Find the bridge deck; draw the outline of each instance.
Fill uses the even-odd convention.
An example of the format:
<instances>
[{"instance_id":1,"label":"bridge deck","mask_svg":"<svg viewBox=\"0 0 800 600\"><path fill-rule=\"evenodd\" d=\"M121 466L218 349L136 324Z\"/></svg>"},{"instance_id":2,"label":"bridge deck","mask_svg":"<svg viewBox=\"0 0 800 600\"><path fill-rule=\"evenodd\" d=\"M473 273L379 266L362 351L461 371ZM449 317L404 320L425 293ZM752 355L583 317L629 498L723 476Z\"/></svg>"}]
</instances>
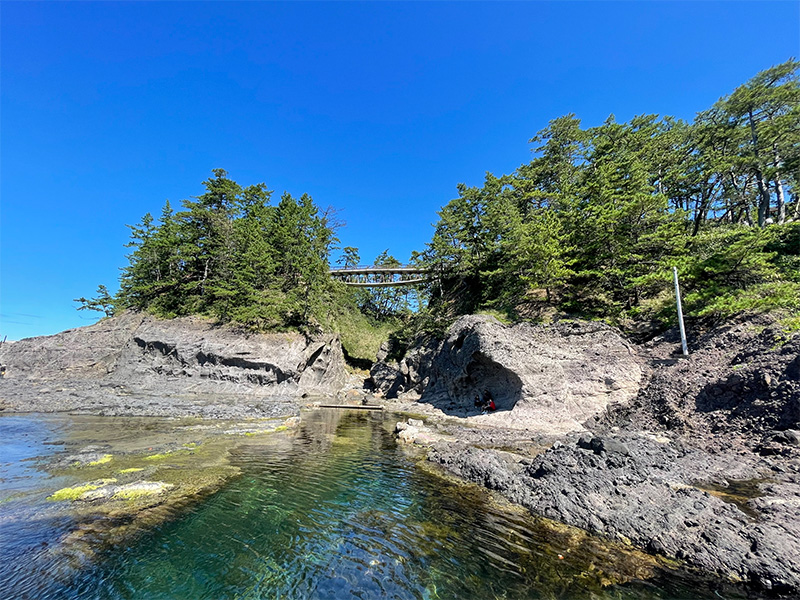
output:
<instances>
[{"instance_id":1,"label":"bridge deck","mask_svg":"<svg viewBox=\"0 0 800 600\"><path fill-rule=\"evenodd\" d=\"M359 266L357 267L350 267L330 269L329 273L334 276L339 275L355 275L378 274L421 274L429 272L425 268L404 266L392 267Z\"/></svg>"},{"instance_id":2,"label":"bridge deck","mask_svg":"<svg viewBox=\"0 0 800 600\"><path fill-rule=\"evenodd\" d=\"M429 272L425 268L401 265L396 267L378 266L361 266L330 269L329 274L333 277L339 278L347 285L359 287L386 287L417 284L428 280L423 276Z\"/></svg>"}]
</instances>

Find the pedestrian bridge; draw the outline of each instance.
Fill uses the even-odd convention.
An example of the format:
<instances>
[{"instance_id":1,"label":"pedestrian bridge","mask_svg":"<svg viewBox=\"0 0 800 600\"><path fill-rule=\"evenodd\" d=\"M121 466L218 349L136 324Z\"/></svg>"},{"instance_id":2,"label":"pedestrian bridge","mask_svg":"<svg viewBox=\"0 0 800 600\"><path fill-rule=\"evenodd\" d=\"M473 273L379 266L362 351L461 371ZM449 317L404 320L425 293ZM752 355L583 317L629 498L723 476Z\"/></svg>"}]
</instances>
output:
<instances>
[{"instance_id":1,"label":"pedestrian bridge","mask_svg":"<svg viewBox=\"0 0 800 600\"><path fill-rule=\"evenodd\" d=\"M329 274L333 277L339 279L349 286L362 287L386 287L419 284L427 281L428 270L424 268L400 265L395 267L381 266L361 266L330 269Z\"/></svg>"}]
</instances>

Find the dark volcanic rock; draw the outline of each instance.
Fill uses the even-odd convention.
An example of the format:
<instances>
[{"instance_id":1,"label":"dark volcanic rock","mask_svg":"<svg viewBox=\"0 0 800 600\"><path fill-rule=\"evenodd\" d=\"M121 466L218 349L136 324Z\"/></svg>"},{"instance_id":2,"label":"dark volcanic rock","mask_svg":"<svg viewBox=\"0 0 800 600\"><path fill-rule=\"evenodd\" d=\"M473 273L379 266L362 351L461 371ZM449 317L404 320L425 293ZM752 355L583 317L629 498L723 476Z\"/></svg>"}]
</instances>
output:
<instances>
[{"instance_id":1,"label":"dark volcanic rock","mask_svg":"<svg viewBox=\"0 0 800 600\"><path fill-rule=\"evenodd\" d=\"M628 434L622 438L612 437L585 439L578 443L557 445L532 461L516 460L504 452L441 444L434 447L428 457L461 477L499 491L511 500L529 508L533 513L618 539L627 540L650 551L683 560L705 571L788 594L800 590L800 566L795 557L800 556L800 483L794 480L778 485L761 485L763 496L740 506L705 490L693 479L702 473L709 482L757 477L759 472L736 457L713 456L699 450L690 450L676 443L662 443L641 435Z\"/></svg>"},{"instance_id":2,"label":"dark volcanic rock","mask_svg":"<svg viewBox=\"0 0 800 600\"><path fill-rule=\"evenodd\" d=\"M772 441L783 444L794 446L800 446L800 431L794 430L787 430L785 431L780 431L772 433Z\"/></svg>"},{"instance_id":3,"label":"dark volcanic rock","mask_svg":"<svg viewBox=\"0 0 800 600\"><path fill-rule=\"evenodd\" d=\"M398 363L394 362L375 362L370 371L370 376L373 388L386 397L394 397L403 392L406 381Z\"/></svg>"},{"instance_id":4,"label":"dark volcanic rock","mask_svg":"<svg viewBox=\"0 0 800 600\"><path fill-rule=\"evenodd\" d=\"M718 327L694 341L689 358L676 359L671 355L676 346L673 332L642 346L641 352L651 363L650 373L635 400L626 406L616 405L596 421L602 427L668 429L701 439L703 444L720 444L721 451L739 442L754 448L774 436L774 430L800 430L800 373L796 372L800 351L800 334L787 340L777 324L769 316L756 316Z\"/></svg>"}]
</instances>

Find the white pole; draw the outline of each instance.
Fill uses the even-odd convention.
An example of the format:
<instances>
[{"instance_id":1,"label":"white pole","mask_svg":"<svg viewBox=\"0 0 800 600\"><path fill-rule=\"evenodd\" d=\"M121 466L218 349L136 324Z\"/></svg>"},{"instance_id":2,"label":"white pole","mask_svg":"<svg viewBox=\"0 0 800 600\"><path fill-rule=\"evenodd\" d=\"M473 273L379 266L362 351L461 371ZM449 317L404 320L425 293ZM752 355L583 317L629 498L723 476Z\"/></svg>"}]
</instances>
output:
<instances>
[{"instance_id":1,"label":"white pole","mask_svg":"<svg viewBox=\"0 0 800 600\"><path fill-rule=\"evenodd\" d=\"M673 267L674 282L678 316L681 338L683 356L687 356L689 355L682 310L677 268L678 267Z\"/></svg>"}]
</instances>

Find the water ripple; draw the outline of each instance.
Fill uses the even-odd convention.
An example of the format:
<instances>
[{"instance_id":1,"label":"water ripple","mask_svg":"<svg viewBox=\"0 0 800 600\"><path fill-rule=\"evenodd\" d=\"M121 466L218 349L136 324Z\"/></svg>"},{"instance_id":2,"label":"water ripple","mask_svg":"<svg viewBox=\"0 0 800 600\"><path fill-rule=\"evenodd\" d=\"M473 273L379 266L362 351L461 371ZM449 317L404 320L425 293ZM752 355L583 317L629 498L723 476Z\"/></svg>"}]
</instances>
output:
<instances>
[{"instance_id":1,"label":"water ripple","mask_svg":"<svg viewBox=\"0 0 800 600\"><path fill-rule=\"evenodd\" d=\"M9 563L19 566L23 554L29 568L18 572L0 571L0 583L20 598L86 600L270 599L385 598L425 600L452 598L669 598L689 589L696 598L699 587L674 581L663 587L633 583L605 589L604 585L615 576L607 549L599 542L544 527L541 523L495 506L484 491L448 483L418 468L408 455L398 450L388 429L378 416L355 412L320 411L307 418L292 444L245 445L233 457L242 474L203 502L189 508L126 545L103 550L90 562L63 565L36 542L48 542L56 531L65 531L69 524L6 516L0 522L3 532L30 540Z\"/></svg>"}]
</instances>

